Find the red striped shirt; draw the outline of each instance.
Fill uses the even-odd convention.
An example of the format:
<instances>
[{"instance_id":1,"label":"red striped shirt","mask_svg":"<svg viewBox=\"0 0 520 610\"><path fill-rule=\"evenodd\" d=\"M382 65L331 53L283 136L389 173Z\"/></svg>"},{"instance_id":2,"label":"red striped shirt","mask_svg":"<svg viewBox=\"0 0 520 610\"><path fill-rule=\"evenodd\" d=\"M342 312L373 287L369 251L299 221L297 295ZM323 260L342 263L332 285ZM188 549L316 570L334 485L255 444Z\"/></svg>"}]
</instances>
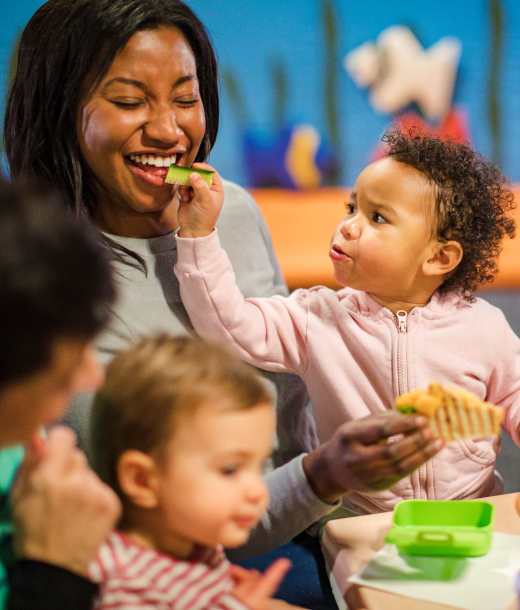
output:
<instances>
[{"instance_id":1,"label":"red striped shirt","mask_svg":"<svg viewBox=\"0 0 520 610\"><path fill-rule=\"evenodd\" d=\"M232 594L234 583L230 576L231 565L225 556L222 547L212 548L198 547L193 556L186 560L180 560L139 545L124 533L115 530L100 548L96 559L89 565L89 577L95 582L100 584L100 596L95 608L99 610L119 609L160 610L174 609L179 610L248 610L247 606Z\"/></svg>"}]
</instances>

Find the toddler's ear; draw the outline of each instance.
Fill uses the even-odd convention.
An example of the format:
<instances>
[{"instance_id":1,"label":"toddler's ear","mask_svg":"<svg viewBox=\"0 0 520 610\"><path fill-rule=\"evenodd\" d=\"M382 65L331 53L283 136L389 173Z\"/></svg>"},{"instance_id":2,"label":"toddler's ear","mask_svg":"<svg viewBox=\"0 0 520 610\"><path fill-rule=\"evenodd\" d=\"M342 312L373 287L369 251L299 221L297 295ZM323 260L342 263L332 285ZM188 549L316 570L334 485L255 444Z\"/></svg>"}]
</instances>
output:
<instances>
[{"instance_id":1,"label":"toddler's ear","mask_svg":"<svg viewBox=\"0 0 520 610\"><path fill-rule=\"evenodd\" d=\"M431 256L424 262L422 267L423 273L427 276L446 275L455 269L462 259L463 253L462 245L455 241L450 241L446 242L438 242L435 246Z\"/></svg>"},{"instance_id":2,"label":"toddler's ear","mask_svg":"<svg viewBox=\"0 0 520 610\"><path fill-rule=\"evenodd\" d=\"M151 457L140 451L134 450L127 450L120 457L117 464L117 474L119 485L122 491L131 503L136 506L143 508L151 509L156 507L158 502L156 491L156 467L155 463Z\"/></svg>"}]
</instances>

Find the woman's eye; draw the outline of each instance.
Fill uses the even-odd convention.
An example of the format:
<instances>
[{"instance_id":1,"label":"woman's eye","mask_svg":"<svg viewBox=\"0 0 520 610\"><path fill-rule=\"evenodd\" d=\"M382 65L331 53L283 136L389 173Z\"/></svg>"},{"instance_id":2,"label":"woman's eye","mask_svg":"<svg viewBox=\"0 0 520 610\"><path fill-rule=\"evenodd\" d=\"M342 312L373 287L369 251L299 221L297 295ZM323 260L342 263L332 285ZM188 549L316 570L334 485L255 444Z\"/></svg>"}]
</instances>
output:
<instances>
[{"instance_id":1,"label":"woman's eye","mask_svg":"<svg viewBox=\"0 0 520 610\"><path fill-rule=\"evenodd\" d=\"M387 221L382 215L376 212L374 212L373 218L374 222L379 223L386 223Z\"/></svg>"},{"instance_id":2,"label":"woman's eye","mask_svg":"<svg viewBox=\"0 0 520 610\"><path fill-rule=\"evenodd\" d=\"M187 98L176 99L174 102L180 106L185 107L189 107L194 105L198 102L198 98L193 98L185 99Z\"/></svg>"},{"instance_id":3,"label":"woman's eye","mask_svg":"<svg viewBox=\"0 0 520 610\"><path fill-rule=\"evenodd\" d=\"M130 110L139 108L141 106L141 102L139 101L125 101L113 100L112 103L119 108Z\"/></svg>"}]
</instances>

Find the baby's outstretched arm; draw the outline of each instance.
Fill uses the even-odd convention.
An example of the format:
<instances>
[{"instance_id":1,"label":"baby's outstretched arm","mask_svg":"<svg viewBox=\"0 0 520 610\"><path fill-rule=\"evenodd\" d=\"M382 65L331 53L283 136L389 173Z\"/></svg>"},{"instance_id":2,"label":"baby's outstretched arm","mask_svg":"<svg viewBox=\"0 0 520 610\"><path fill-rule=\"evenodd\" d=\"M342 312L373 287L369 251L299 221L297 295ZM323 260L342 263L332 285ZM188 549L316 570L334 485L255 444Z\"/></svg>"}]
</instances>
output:
<instances>
[{"instance_id":1,"label":"baby's outstretched arm","mask_svg":"<svg viewBox=\"0 0 520 610\"><path fill-rule=\"evenodd\" d=\"M217 231L212 229L216 214L209 221L199 222L199 216L208 217L205 211L200 214L195 209L192 214L195 219L186 230L184 215L180 214L181 229L177 238L177 249L178 259L174 270L179 282L181 298L196 331L202 338L226 344L242 358L251 364L269 371L299 373L307 368L308 354L306 344L306 337L308 322L308 302L306 293L298 294L295 299L278 297L245 299L236 284L234 273L226 253L221 247ZM201 195L205 208L212 207L210 191L201 184Z\"/></svg>"},{"instance_id":2,"label":"baby's outstretched arm","mask_svg":"<svg viewBox=\"0 0 520 610\"><path fill-rule=\"evenodd\" d=\"M224 201L224 192L221 178L217 172L209 165L202 163L197 163L192 166L197 169L205 169L215 171L211 188L195 171L190 176L191 187L181 186L179 190L179 200L178 219L180 226L179 236L188 238L205 237L213 231Z\"/></svg>"},{"instance_id":3,"label":"baby's outstretched arm","mask_svg":"<svg viewBox=\"0 0 520 610\"><path fill-rule=\"evenodd\" d=\"M227 256L220 246L215 225L223 205L224 193L222 181L218 173L205 163L194 164L194 169L205 169L215 171L211 188L195 171L190 176L191 186L181 186L179 190L178 220L180 225L177 243L178 260L175 271L180 283L181 297L196 331L204 338L226 343L238 352L240 356L252 364L258 365L255 354L241 348L236 336L244 328L253 353L255 344L259 352L260 366L268 370L297 372L294 363L300 361L300 352L303 346L293 340L291 316L279 300L273 303L273 299L262 299L265 308L271 311L270 325L280 329L280 333L274 331L266 332L266 319L268 313L262 311L256 306L246 302L235 282L235 278ZM229 322L240 329L238 333L228 333ZM291 346L286 346L283 337L288 334ZM266 334L270 337L270 345L264 346ZM217 295L212 292L215 282L218 287ZM299 323L305 325L305 313ZM296 335L302 334L298 328Z\"/></svg>"}]
</instances>

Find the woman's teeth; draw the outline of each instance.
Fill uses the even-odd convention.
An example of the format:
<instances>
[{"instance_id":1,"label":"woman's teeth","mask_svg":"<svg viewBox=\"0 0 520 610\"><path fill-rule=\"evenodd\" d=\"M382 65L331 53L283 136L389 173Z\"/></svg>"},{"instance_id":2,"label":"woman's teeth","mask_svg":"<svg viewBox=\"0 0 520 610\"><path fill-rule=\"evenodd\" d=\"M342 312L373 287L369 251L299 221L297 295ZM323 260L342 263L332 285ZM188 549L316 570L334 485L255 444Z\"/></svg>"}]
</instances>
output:
<instances>
[{"instance_id":1,"label":"woman's teeth","mask_svg":"<svg viewBox=\"0 0 520 610\"><path fill-rule=\"evenodd\" d=\"M169 157L165 157L149 155L129 155L130 160L136 163L146 164L151 165L158 167L168 167L175 164L177 156L175 155Z\"/></svg>"}]
</instances>

